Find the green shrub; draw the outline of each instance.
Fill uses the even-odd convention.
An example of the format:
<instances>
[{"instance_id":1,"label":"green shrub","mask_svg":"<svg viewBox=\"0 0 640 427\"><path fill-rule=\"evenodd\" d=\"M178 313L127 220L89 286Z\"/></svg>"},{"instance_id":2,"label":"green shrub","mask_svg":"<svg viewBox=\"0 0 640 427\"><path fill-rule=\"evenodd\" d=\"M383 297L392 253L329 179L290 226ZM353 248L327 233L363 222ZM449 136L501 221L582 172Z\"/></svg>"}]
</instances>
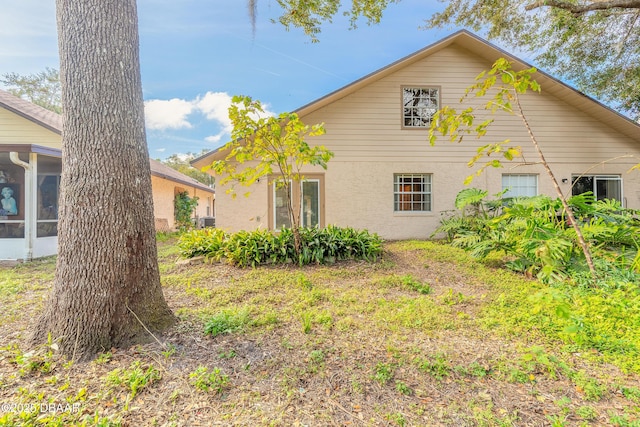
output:
<instances>
[{"instance_id":1,"label":"green shrub","mask_svg":"<svg viewBox=\"0 0 640 427\"><path fill-rule=\"evenodd\" d=\"M339 260L353 259L374 260L382 254L382 238L365 230L359 231L352 228L342 228L330 225L324 228L300 228L302 248L300 255L296 254L292 229L284 229L276 233L267 230L245 231L229 234L217 229L194 230L183 234L180 239L179 244L182 257L191 257L202 255L217 261L223 260L240 267L256 266L262 264L275 264L298 263L299 265L332 263Z\"/></svg>"},{"instance_id":2,"label":"green shrub","mask_svg":"<svg viewBox=\"0 0 640 427\"><path fill-rule=\"evenodd\" d=\"M206 228L204 229L194 230L188 231L182 234L179 239L178 244L181 256L188 258L204 255L214 257L219 254L224 242L229 235L222 230L214 228Z\"/></svg>"},{"instance_id":3,"label":"green shrub","mask_svg":"<svg viewBox=\"0 0 640 427\"><path fill-rule=\"evenodd\" d=\"M456 203L461 212L443 219L436 233L444 233L453 245L469 251L475 257L484 258L493 253L502 252L507 258L506 266L514 270L535 276L547 284L568 281L577 284L592 284L592 279L574 229L568 224L560 200L542 196L484 201L487 192L466 190L460 193ZM595 260L600 282L623 284L640 282L640 224L637 211L623 208L619 202L608 200L595 200L592 194L587 193L572 197L567 201L572 208ZM471 215L467 214L470 206L475 207Z\"/></svg>"}]
</instances>

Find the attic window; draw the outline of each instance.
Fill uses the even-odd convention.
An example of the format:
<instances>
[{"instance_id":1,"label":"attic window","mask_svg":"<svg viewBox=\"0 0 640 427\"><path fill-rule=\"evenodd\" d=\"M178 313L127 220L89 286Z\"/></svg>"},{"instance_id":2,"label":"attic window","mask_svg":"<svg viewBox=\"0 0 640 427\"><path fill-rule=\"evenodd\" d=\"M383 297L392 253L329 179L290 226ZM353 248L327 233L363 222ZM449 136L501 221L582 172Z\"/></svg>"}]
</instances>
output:
<instances>
[{"instance_id":1,"label":"attic window","mask_svg":"<svg viewBox=\"0 0 640 427\"><path fill-rule=\"evenodd\" d=\"M429 127L435 114L439 108L439 88L431 87L424 88L418 87L402 87L403 96L403 127L408 128L422 128Z\"/></svg>"}]
</instances>

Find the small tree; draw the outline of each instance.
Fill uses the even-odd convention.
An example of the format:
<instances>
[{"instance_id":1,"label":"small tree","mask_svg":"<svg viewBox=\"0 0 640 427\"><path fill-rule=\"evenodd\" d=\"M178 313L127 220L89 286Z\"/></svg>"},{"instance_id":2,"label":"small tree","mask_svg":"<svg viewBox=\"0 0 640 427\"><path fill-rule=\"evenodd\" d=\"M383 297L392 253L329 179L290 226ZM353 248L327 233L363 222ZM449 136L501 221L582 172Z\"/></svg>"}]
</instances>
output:
<instances>
[{"instance_id":1,"label":"small tree","mask_svg":"<svg viewBox=\"0 0 640 427\"><path fill-rule=\"evenodd\" d=\"M219 184L238 183L244 186L250 186L263 177L276 173L278 176L269 182L275 186L285 190L287 210L294 235L295 246L298 253L302 250L299 232L300 224L300 213L294 207L292 196L292 185L298 185L305 179L302 170L305 166L320 166L326 170L328 161L334 154L323 146L311 146L305 142L305 137L325 134L323 124L317 124L310 127L302 122L296 113L282 113L275 117L266 114L261 103L247 96L235 96L228 113L233 125L232 140L221 149L229 152L224 160L215 161L210 167L221 177ZM235 185L226 191L236 197ZM251 162L258 162L254 165L247 165Z\"/></svg>"},{"instance_id":2,"label":"small tree","mask_svg":"<svg viewBox=\"0 0 640 427\"><path fill-rule=\"evenodd\" d=\"M568 221L574 230L592 276L596 279L596 273L590 250L572 210L568 204L555 176L546 160L542 150L524 113L519 96L530 90L540 92L540 85L531 77L537 70L533 68L515 72L512 68L510 61L500 57L494 64L490 71L481 73L476 79L476 83L467 88L461 102L474 92L476 97L485 97L490 90L494 90L495 94L483 107L492 112L503 111L517 116L522 120L542 165L551 181L561 202ZM452 108L446 106L437 112L429 131L430 143L434 146L436 139L436 132L449 136L451 142L461 142L464 136L470 134L475 134L479 137L486 134L488 126L492 123L493 119L484 120L480 124L476 124L475 108L471 107L459 112ZM477 161L486 156L500 155L505 159L510 161L521 155L521 147L508 147L509 139L499 142L487 144L478 148L477 153L467 164L472 167ZM480 175L487 167L501 167L501 162L498 158L487 161L475 174ZM466 179L465 184L470 183L473 178L473 174ZM496 83L500 77L501 84Z\"/></svg>"}]
</instances>

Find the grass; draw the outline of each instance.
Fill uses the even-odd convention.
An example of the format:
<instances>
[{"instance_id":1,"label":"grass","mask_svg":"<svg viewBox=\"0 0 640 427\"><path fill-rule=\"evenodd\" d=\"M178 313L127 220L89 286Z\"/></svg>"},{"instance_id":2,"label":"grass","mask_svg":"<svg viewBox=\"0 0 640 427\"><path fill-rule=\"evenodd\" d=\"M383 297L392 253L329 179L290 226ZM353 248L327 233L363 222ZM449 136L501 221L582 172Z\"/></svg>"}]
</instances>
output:
<instances>
[{"instance_id":1,"label":"grass","mask_svg":"<svg viewBox=\"0 0 640 427\"><path fill-rule=\"evenodd\" d=\"M631 289L592 290L548 287L497 268L499 259L478 263L463 252L434 242L410 241L386 244L384 257L375 263L351 261L330 266L237 268L222 264L179 264L175 236L162 236L159 242L160 269L166 298L181 322L158 341L126 349L107 349L90 363L72 365L55 353L53 344L34 350L24 345L30 324L42 307L53 277L54 258L14 267L0 267L0 305L3 310L0 339L0 402L12 403L15 410L0 412L0 425L31 426L85 425L91 426L144 425L351 425L518 426L523 425L640 426L640 371L637 354L638 304ZM581 319L583 328L571 328Z\"/></svg>"}]
</instances>

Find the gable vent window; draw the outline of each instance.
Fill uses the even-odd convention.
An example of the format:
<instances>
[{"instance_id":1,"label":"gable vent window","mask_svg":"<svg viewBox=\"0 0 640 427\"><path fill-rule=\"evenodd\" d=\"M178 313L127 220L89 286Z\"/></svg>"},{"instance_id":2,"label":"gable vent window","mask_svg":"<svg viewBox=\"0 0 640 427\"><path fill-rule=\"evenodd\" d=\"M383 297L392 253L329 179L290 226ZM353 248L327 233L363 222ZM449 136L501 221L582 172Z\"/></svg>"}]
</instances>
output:
<instances>
[{"instance_id":1,"label":"gable vent window","mask_svg":"<svg viewBox=\"0 0 640 427\"><path fill-rule=\"evenodd\" d=\"M432 88L402 87L403 105L403 127L408 128L424 128L430 126L434 116L439 108L439 88Z\"/></svg>"}]
</instances>

